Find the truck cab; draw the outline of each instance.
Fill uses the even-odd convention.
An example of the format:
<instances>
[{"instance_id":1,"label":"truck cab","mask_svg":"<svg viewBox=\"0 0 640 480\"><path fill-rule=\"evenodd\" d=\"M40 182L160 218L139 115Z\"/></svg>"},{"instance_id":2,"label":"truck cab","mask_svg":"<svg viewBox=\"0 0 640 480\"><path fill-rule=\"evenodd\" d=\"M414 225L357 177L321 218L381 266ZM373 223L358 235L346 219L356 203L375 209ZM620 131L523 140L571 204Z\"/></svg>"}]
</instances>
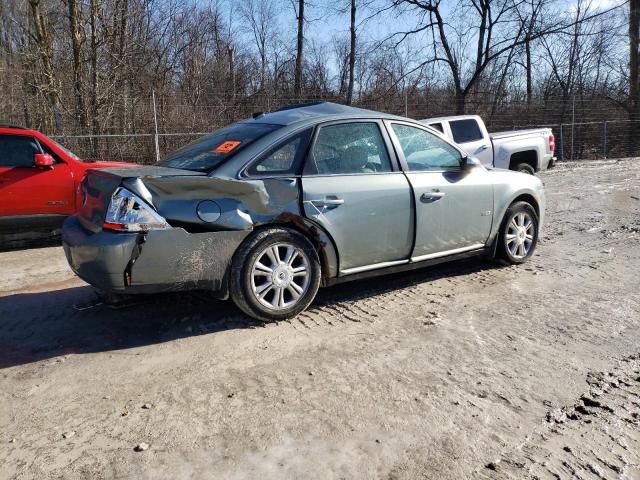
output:
<instances>
[{"instance_id":1,"label":"truck cab","mask_svg":"<svg viewBox=\"0 0 640 480\"><path fill-rule=\"evenodd\" d=\"M51 139L37 131L14 126L2 125L0 129L0 243L7 243L6 234L11 234L13 239L16 233L50 232L60 228L65 218L77 212L81 205L79 184L89 169L133 165L120 162L85 162Z\"/></svg>"}]
</instances>

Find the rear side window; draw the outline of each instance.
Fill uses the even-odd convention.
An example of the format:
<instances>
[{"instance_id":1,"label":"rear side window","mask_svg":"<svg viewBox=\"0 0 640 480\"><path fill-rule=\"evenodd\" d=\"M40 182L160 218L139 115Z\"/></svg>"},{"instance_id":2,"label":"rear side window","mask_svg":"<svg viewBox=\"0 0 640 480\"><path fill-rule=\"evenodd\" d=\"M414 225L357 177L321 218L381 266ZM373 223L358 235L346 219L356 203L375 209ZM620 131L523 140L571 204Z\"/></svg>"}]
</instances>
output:
<instances>
[{"instance_id":1,"label":"rear side window","mask_svg":"<svg viewBox=\"0 0 640 480\"><path fill-rule=\"evenodd\" d=\"M387 172L392 170L389 156L378 123L360 122L343 124L331 125L322 127L317 137L304 169L304 174L308 175L347 174L361 174Z\"/></svg>"},{"instance_id":2,"label":"rear side window","mask_svg":"<svg viewBox=\"0 0 640 480\"><path fill-rule=\"evenodd\" d=\"M34 154L42 152L38 143L33 137L8 135L0 135L0 167L33 167Z\"/></svg>"},{"instance_id":3,"label":"rear side window","mask_svg":"<svg viewBox=\"0 0 640 480\"><path fill-rule=\"evenodd\" d=\"M450 121L450 126L453 138L456 143L465 143L484 139L477 121L474 119L464 119L460 120Z\"/></svg>"},{"instance_id":4,"label":"rear side window","mask_svg":"<svg viewBox=\"0 0 640 480\"><path fill-rule=\"evenodd\" d=\"M250 175L295 174L304 157L312 133L312 129L308 129L291 137L272 149L265 155L250 166L246 172Z\"/></svg>"},{"instance_id":5,"label":"rear side window","mask_svg":"<svg viewBox=\"0 0 640 480\"><path fill-rule=\"evenodd\" d=\"M243 148L270 133L282 126L278 125L256 123L236 123L197 140L174 152L158 163L160 166L200 171L209 171L219 166Z\"/></svg>"}]
</instances>

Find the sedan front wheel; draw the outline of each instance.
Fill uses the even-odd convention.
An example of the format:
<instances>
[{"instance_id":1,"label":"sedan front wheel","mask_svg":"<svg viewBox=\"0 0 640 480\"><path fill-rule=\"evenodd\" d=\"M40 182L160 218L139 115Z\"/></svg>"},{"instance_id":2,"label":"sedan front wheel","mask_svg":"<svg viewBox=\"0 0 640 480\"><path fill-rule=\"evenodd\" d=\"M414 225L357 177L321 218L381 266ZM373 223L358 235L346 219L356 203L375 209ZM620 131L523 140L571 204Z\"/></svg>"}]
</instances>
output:
<instances>
[{"instance_id":1,"label":"sedan front wheel","mask_svg":"<svg viewBox=\"0 0 640 480\"><path fill-rule=\"evenodd\" d=\"M537 245L538 235L538 218L535 209L527 202L522 201L515 203L508 208L503 221L500 231L498 250L499 255L508 262L514 264L519 264L525 262L533 253Z\"/></svg>"},{"instance_id":2,"label":"sedan front wheel","mask_svg":"<svg viewBox=\"0 0 640 480\"><path fill-rule=\"evenodd\" d=\"M317 252L309 240L297 231L284 228L270 228L258 232L243 243L234 256L230 281L230 293L235 304L248 315L264 321L272 321L290 318L304 310L314 299L320 284L321 269Z\"/></svg>"}]
</instances>

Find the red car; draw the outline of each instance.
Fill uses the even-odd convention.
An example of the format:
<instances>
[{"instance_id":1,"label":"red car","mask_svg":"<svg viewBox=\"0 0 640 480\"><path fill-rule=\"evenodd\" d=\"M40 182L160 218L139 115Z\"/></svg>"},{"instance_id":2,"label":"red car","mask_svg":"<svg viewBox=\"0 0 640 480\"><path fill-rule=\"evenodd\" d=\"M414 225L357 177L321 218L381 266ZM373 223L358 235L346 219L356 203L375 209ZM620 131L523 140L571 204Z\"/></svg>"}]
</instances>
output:
<instances>
[{"instance_id":1,"label":"red car","mask_svg":"<svg viewBox=\"0 0 640 480\"><path fill-rule=\"evenodd\" d=\"M41 231L51 231L60 227L66 217L75 213L81 205L80 184L88 169L130 166L135 165L118 162L85 162L40 132L19 127L0 125L0 244L4 242L2 234L11 233Z\"/></svg>"}]
</instances>

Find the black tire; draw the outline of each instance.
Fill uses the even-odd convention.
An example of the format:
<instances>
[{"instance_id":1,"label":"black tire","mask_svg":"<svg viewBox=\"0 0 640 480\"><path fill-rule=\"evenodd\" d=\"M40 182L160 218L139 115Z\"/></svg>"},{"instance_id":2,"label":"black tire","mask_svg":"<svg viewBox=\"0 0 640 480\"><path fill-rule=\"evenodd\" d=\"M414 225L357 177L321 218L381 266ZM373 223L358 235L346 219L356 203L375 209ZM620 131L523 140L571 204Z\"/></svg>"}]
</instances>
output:
<instances>
[{"instance_id":1,"label":"black tire","mask_svg":"<svg viewBox=\"0 0 640 480\"><path fill-rule=\"evenodd\" d=\"M230 276L230 296L239 309L251 317L267 322L282 320L294 317L308 307L315 297L321 281L321 269L318 253L312 244L304 235L292 229L281 227L274 227L260 230L250 236L243 242L234 255L232 262ZM256 289L263 285L255 286L257 275L265 276L265 285L270 282L275 285L272 280L274 276L257 273L260 269L254 270L255 263L269 253L265 251L277 246L280 252L288 245L292 246L298 253L299 259L307 272L303 293L295 300L293 296L293 290L286 287L266 287L265 290L273 290L273 296L269 297L272 293L267 291L267 296L261 300ZM289 297L289 302L296 302L289 306L276 306L268 307L263 302L280 302L275 296L282 289L282 298L285 302L285 296ZM287 279L290 285L295 275L291 273ZM275 268L270 262L269 267Z\"/></svg>"},{"instance_id":2,"label":"black tire","mask_svg":"<svg viewBox=\"0 0 640 480\"><path fill-rule=\"evenodd\" d=\"M538 217L535 210L532 205L524 201L520 201L511 205L505 213L497 239L497 257L502 259L511 264L521 264L527 261L533 254L537 245L539 224ZM525 218L529 218L532 223L531 234L533 238L525 255L521 255L526 247L526 238L518 237L521 232L517 232L515 240L507 234L512 235L515 229L513 228L519 221L523 217L517 218L520 214L524 214ZM518 245L514 254L513 250L514 242L517 246L522 238L524 247L522 251L518 250ZM515 218L515 224L511 223Z\"/></svg>"},{"instance_id":3,"label":"black tire","mask_svg":"<svg viewBox=\"0 0 640 480\"><path fill-rule=\"evenodd\" d=\"M533 175L535 175L535 170L530 164L526 163L520 163L515 166L514 170L519 172L528 174Z\"/></svg>"}]
</instances>

